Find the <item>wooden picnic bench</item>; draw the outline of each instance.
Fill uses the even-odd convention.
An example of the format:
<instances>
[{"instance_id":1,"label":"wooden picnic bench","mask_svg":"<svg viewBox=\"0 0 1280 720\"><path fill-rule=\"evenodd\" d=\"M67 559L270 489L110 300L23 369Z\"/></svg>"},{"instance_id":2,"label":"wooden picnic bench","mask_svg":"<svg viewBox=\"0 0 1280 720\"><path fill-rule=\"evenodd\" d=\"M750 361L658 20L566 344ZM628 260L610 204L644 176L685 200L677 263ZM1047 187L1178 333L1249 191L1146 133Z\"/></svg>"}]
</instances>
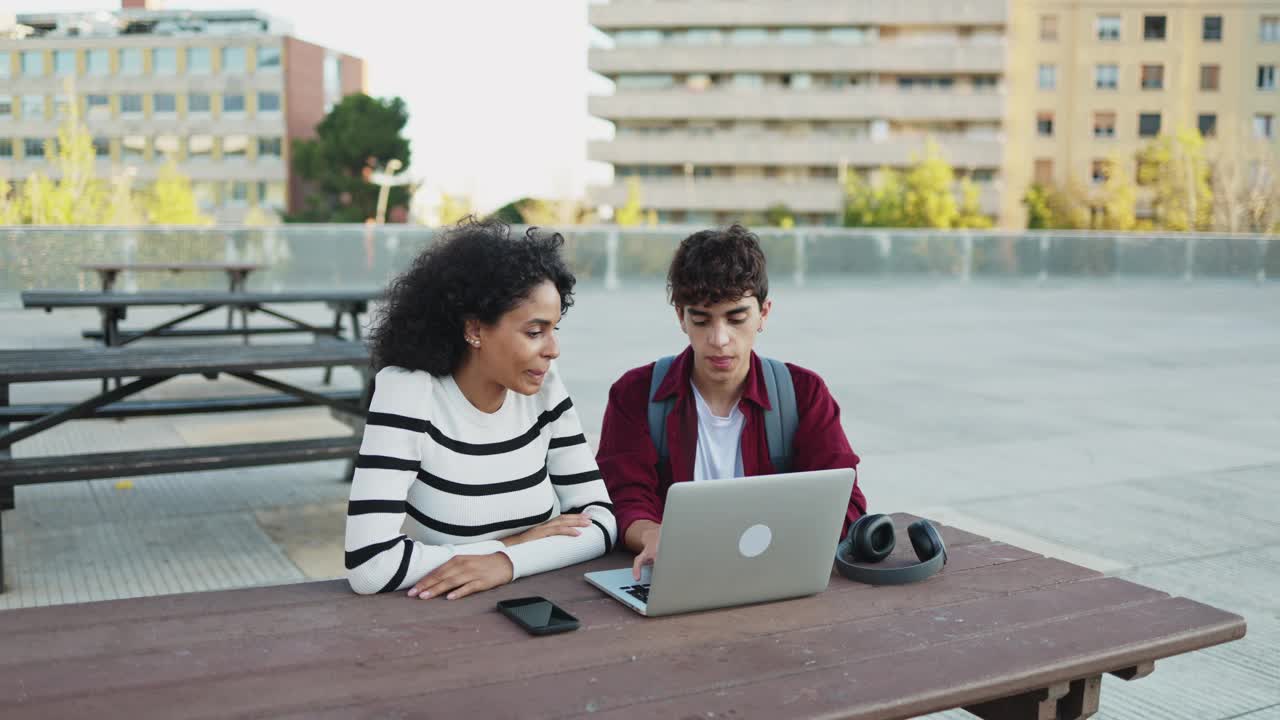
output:
<instances>
[{"instance_id":1,"label":"wooden picnic bench","mask_svg":"<svg viewBox=\"0 0 1280 720\"><path fill-rule=\"evenodd\" d=\"M102 292L113 292L118 277L121 272L166 272L174 274L185 272L222 272L226 274L228 282L228 292L242 292L246 290L248 277L252 272L265 268L265 265L250 263L222 262L190 262L160 263L150 262L148 263L98 263L81 265L80 269L95 272L99 275ZM226 329L233 329L235 308L228 308ZM247 328L247 317L245 323Z\"/></svg>"},{"instance_id":2,"label":"wooden picnic bench","mask_svg":"<svg viewBox=\"0 0 1280 720\"><path fill-rule=\"evenodd\" d=\"M383 290L281 291L276 292L174 291L131 293L37 290L20 293L24 308L51 311L56 309L89 308L98 309L101 319L101 330L83 332L84 337L98 340L110 347L126 345L147 337L189 337L219 335L243 335L247 344L249 335L303 332L318 336L337 336L341 334L344 317L350 317L352 339L361 339L359 316L367 312L369 302L382 296ZM285 321L286 327L248 328L225 330L218 328L180 328L176 327L223 307L240 310L246 313L258 312ZM200 308L149 328L122 330L120 324L129 308L144 307L188 306L199 304ZM336 313L332 326L313 325L269 306L273 305L323 303Z\"/></svg>"},{"instance_id":3,"label":"wooden picnic bench","mask_svg":"<svg viewBox=\"0 0 1280 720\"><path fill-rule=\"evenodd\" d=\"M14 507L14 486L88 479L353 458L359 447L361 422L349 421L353 435L304 440L17 458L11 456L12 445L70 420L246 410L323 405L345 417L362 419L368 399L366 392L319 393L259 374L267 370L310 367L354 366L365 372L369 363L369 351L363 343L322 339L314 343L248 346L228 345L201 347L171 346L18 350L0 350L0 510ZM125 401L127 397L181 375L202 375L211 379L226 374L282 394L277 396L153 401ZM11 405L11 384L92 379L98 378L133 378L121 386L74 404ZM3 555L0 547L0 588L3 592ZM9 429L9 422L26 421L21 427Z\"/></svg>"},{"instance_id":4,"label":"wooden picnic bench","mask_svg":"<svg viewBox=\"0 0 1280 720\"><path fill-rule=\"evenodd\" d=\"M808 598L651 619L640 617L585 583L582 572L629 565L630 557L620 553L516 582L457 601L408 599L401 593L356 597L341 580L0 612L0 712L6 719L64 717L271 718L498 717L701 718L851 718L885 720L962 707L987 720L1076 720L1097 712L1103 674L1134 680L1151 673L1158 660L1244 637L1245 621L1237 615L939 524L951 554L943 572L918 585L875 587L857 584L833 574L828 590ZM582 620L580 631L533 639L494 610L496 600L542 594ZM914 562L909 541L900 536L892 563ZM911 518L899 515L896 526L904 529Z\"/></svg>"}]
</instances>

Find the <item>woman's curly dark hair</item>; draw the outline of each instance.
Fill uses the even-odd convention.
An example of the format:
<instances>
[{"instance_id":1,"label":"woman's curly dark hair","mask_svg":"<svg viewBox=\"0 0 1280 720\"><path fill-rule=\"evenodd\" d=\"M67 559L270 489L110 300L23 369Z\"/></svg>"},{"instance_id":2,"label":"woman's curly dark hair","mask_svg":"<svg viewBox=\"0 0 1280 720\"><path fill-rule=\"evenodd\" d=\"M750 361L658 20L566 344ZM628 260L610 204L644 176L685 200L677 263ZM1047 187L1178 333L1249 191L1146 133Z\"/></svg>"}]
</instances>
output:
<instances>
[{"instance_id":1,"label":"woman's curly dark hair","mask_svg":"<svg viewBox=\"0 0 1280 720\"><path fill-rule=\"evenodd\" d=\"M673 258L668 271L667 284L670 302L678 308L690 305L711 305L744 297L749 290L763 305L768 295L768 282L765 257L756 235L741 225L735 224L723 230L711 229L697 232L682 241Z\"/></svg>"},{"instance_id":2,"label":"woman's curly dark hair","mask_svg":"<svg viewBox=\"0 0 1280 720\"><path fill-rule=\"evenodd\" d=\"M443 377L455 371L465 355L464 323L472 317L487 325L494 324L545 280L553 283L560 294L562 314L573 304L572 291L576 280L559 253L565 239L558 233L545 233L530 227L522 237L512 237L509 226L499 221L467 219L445 232L414 260L412 267L391 283L370 338L375 367L398 366Z\"/></svg>"}]
</instances>

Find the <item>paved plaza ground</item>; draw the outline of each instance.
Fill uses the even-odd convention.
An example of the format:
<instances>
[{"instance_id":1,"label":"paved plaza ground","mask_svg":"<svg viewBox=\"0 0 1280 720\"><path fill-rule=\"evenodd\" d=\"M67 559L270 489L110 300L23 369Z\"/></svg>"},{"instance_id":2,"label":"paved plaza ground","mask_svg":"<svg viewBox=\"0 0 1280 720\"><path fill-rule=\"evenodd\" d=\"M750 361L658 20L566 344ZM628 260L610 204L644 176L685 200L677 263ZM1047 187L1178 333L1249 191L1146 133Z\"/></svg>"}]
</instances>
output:
<instances>
[{"instance_id":1,"label":"paved plaza ground","mask_svg":"<svg viewBox=\"0 0 1280 720\"><path fill-rule=\"evenodd\" d=\"M1280 719L1280 343L1280 284L1120 280L1001 284L864 280L796 288L782 281L772 291L776 304L758 350L819 371L841 404L846 432L863 461L859 478L874 512L909 511L1242 614L1250 626L1245 640L1157 664L1153 676L1130 684L1107 677L1100 718ZM299 581L340 575L345 496L341 462L311 464L18 488L16 510L5 512L3 537L8 591L0 596L0 609ZM684 346L659 284L628 284L616 291L586 286L562 324L562 371L591 438L597 435L609 385L622 371ZM304 437L344 431L323 409L72 423L15 446L18 456ZM27 312L0 303L0 347L75 346L81 329L98 325L95 312ZM91 393L96 383L17 385L13 402L71 401ZM188 380L152 389L148 397L259 392L235 381ZM277 373L308 387L320 387L320 370ZM356 374L346 370L335 377L339 386L356 387ZM165 313L130 311L130 326ZM301 313L322 321L323 307Z\"/></svg>"}]
</instances>

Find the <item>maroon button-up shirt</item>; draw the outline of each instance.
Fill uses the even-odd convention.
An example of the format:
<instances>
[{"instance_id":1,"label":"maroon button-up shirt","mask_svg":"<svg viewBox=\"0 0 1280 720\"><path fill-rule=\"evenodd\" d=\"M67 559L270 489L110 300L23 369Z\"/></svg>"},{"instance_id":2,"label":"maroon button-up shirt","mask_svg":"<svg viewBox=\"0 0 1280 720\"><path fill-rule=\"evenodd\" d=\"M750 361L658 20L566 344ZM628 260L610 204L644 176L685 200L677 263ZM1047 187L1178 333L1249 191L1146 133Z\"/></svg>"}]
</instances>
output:
<instances>
[{"instance_id":1,"label":"maroon button-up shirt","mask_svg":"<svg viewBox=\"0 0 1280 720\"><path fill-rule=\"evenodd\" d=\"M697 441L697 412L690 381L693 364L693 348L688 348L673 361L655 396L659 401L674 396L674 406L666 424L669 460L660 463L648 429L649 390L655 362L626 372L611 388L596 459L612 500L620 539L634 521L644 519L661 523L667 492L673 482L692 481ZM856 467L860 459L852 450L840 424L840 408L821 379L815 372L788 363L795 389L797 409L800 415L793 445L792 472ZM770 406L759 357L753 352L739 408L744 416L741 443L743 470L748 477L773 473L762 413ZM845 529L866 512L866 501L855 480L846 515Z\"/></svg>"}]
</instances>

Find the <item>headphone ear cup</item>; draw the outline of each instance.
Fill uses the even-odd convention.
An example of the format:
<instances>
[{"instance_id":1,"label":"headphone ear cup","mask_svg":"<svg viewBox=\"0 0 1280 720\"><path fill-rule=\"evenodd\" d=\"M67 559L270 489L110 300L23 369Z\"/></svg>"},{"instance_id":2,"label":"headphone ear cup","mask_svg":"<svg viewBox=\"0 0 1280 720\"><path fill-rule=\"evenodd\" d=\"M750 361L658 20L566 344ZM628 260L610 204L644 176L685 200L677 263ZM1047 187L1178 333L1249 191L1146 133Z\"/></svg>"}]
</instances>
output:
<instances>
[{"instance_id":1,"label":"headphone ear cup","mask_svg":"<svg viewBox=\"0 0 1280 720\"><path fill-rule=\"evenodd\" d=\"M939 532L928 520L921 519L914 522L908 527L908 535L918 559L922 562L928 561L936 555L940 554L944 556L944 563L946 551L944 543Z\"/></svg>"},{"instance_id":2,"label":"headphone ear cup","mask_svg":"<svg viewBox=\"0 0 1280 720\"><path fill-rule=\"evenodd\" d=\"M890 517L882 513L861 517L850 530L848 537L851 542L851 554L856 562L877 563L883 560L891 554L895 546L894 528Z\"/></svg>"}]
</instances>

